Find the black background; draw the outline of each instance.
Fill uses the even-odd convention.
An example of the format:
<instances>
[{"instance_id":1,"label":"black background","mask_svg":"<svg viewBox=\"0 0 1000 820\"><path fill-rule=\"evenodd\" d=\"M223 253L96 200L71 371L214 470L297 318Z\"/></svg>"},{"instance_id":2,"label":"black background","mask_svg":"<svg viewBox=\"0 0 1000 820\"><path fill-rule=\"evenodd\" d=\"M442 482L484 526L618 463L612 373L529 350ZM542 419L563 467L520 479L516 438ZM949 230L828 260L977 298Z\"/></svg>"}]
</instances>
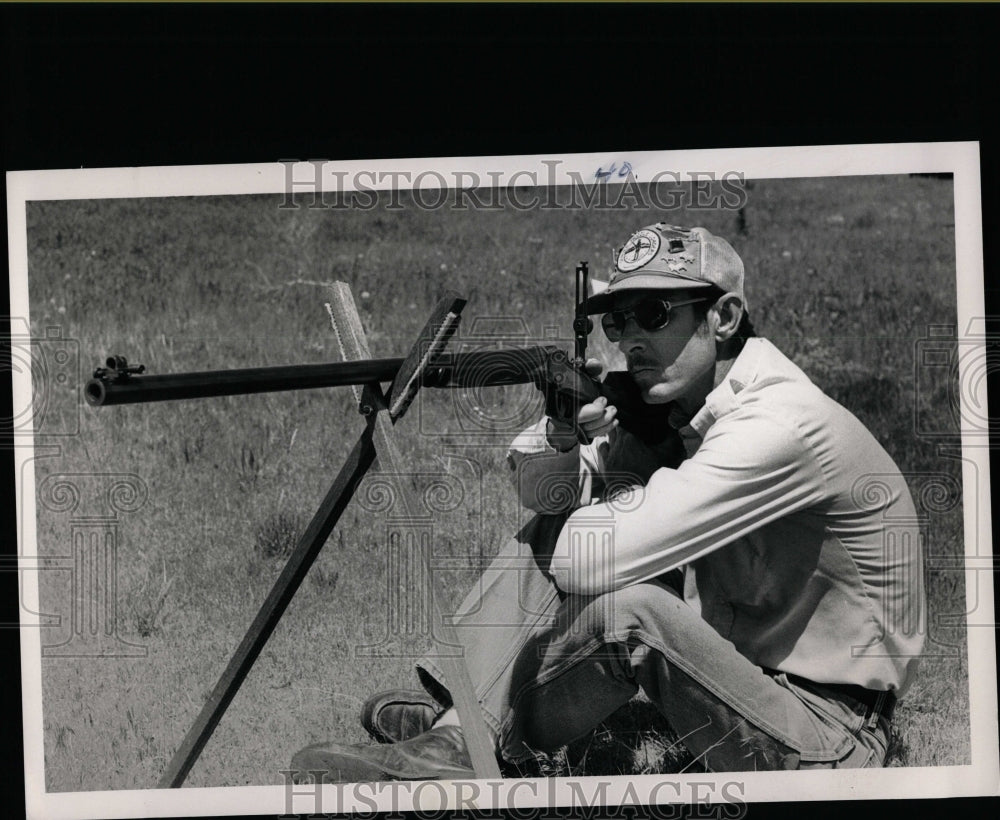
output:
<instances>
[{"instance_id":1,"label":"black background","mask_svg":"<svg viewBox=\"0 0 1000 820\"><path fill-rule=\"evenodd\" d=\"M987 313L998 315L996 283L990 273L997 258L998 133L996 104L999 7L989 5L721 4L385 5L5 5L1 6L0 122L3 170L267 162L284 158L349 159L892 142L979 140L981 147ZM7 721L3 739L13 817L23 805L17 632L1 629ZM749 816L879 814L888 811L986 812L987 800L961 800L915 807L906 802L751 806ZM17 621L17 574L1 573L0 622ZM3 557L17 555L13 511L7 514ZM9 383L5 375L0 417L11 417ZM4 446L3 479L13 476L12 452ZM992 407L1000 401L991 382Z\"/></svg>"}]
</instances>

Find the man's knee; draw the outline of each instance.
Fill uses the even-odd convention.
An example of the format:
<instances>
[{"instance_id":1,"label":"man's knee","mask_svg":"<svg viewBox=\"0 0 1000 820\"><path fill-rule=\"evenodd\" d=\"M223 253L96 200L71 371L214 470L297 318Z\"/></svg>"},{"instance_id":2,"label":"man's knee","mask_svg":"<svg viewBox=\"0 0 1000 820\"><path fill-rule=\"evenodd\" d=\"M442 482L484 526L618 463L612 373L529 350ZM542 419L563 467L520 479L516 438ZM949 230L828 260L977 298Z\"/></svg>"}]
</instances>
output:
<instances>
[{"instance_id":1,"label":"man's knee","mask_svg":"<svg viewBox=\"0 0 1000 820\"><path fill-rule=\"evenodd\" d=\"M625 587L595 596L568 596L562 603L563 622L568 628L593 635L623 635L637 631L660 631L673 620L694 614L673 589L657 582L648 582Z\"/></svg>"}]
</instances>

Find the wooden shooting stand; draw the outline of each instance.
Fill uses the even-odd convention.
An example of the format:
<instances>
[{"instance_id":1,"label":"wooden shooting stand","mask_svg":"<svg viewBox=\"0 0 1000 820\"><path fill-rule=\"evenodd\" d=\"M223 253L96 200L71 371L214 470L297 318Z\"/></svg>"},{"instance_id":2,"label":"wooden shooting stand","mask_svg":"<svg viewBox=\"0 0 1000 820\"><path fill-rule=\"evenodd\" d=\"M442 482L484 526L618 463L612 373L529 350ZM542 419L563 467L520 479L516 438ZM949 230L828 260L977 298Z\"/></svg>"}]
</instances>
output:
<instances>
[{"instance_id":1,"label":"wooden shooting stand","mask_svg":"<svg viewBox=\"0 0 1000 820\"><path fill-rule=\"evenodd\" d=\"M451 293L438 304L385 395L379 383L352 387L367 424L226 668L158 783L158 788L175 788L181 786L333 529L368 469L377 457L380 471L395 484L396 496L408 510L418 509L412 488L399 479L399 455L392 436L392 426L403 416L420 386L422 374L441 353L457 325L465 300ZM431 579L431 590L434 646L440 648L436 660L443 669L477 778L500 779L499 767L464 658L455 654L455 647L462 646L452 622L442 617L427 553L418 549L424 577ZM327 308L345 361L358 361L372 358L350 288L344 283L334 283L329 289Z\"/></svg>"}]
</instances>

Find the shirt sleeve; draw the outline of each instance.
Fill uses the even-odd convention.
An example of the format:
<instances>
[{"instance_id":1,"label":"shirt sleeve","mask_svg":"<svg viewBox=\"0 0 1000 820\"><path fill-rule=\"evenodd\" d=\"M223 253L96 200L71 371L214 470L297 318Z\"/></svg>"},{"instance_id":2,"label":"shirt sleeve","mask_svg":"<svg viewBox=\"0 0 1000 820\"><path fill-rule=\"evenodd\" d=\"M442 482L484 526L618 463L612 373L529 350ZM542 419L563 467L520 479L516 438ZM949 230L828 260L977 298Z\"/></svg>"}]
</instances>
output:
<instances>
[{"instance_id":1,"label":"shirt sleeve","mask_svg":"<svg viewBox=\"0 0 1000 820\"><path fill-rule=\"evenodd\" d=\"M713 424L697 452L676 469L661 468L652 475L647 485L610 501L580 509L570 515L558 538L550 569L560 590L576 594L596 594L646 581L692 561L771 522L820 501L825 491L825 478L813 453L797 430L759 409L740 408Z\"/></svg>"}]
</instances>

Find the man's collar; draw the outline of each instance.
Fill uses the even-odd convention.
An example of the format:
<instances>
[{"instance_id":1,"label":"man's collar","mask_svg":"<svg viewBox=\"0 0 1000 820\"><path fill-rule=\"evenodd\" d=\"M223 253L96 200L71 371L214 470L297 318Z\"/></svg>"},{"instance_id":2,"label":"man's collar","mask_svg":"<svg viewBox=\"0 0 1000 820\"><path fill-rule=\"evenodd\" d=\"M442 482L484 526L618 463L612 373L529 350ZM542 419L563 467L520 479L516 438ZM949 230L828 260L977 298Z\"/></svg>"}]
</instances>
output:
<instances>
[{"instance_id":1,"label":"man's collar","mask_svg":"<svg viewBox=\"0 0 1000 820\"><path fill-rule=\"evenodd\" d=\"M716 420L737 408L738 404L737 394L756 379L760 357L763 351L762 339L754 337L746 340L743 348L738 355L729 371L720 384L709 393L704 404L691 420L689 424L700 437L704 438L708 430Z\"/></svg>"}]
</instances>

